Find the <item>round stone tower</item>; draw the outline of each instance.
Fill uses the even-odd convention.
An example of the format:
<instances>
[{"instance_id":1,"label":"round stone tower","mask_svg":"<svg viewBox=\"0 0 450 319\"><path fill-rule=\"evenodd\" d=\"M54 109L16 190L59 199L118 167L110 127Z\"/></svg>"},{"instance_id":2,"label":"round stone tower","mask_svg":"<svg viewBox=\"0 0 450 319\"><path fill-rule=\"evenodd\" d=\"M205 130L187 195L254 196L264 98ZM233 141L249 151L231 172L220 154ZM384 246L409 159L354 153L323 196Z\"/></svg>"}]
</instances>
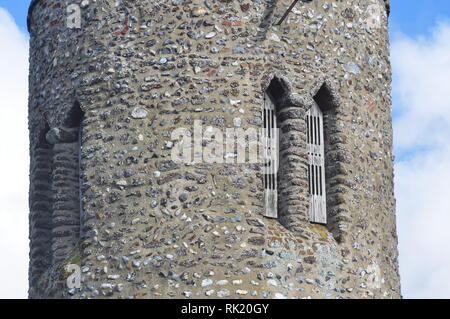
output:
<instances>
[{"instance_id":1,"label":"round stone tower","mask_svg":"<svg viewBox=\"0 0 450 319\"><path fill-rule=\"evenodd\" d=\"M29 120L31 165L30 170L30 298L400 298L394 193L388 26L389 4L382 0L323 1L256 0L32 0L27 24L31 35ZM235 133L237 144L228 143ZM252 133L258 133L254 144Z\"/></svg>"}]
</instances>

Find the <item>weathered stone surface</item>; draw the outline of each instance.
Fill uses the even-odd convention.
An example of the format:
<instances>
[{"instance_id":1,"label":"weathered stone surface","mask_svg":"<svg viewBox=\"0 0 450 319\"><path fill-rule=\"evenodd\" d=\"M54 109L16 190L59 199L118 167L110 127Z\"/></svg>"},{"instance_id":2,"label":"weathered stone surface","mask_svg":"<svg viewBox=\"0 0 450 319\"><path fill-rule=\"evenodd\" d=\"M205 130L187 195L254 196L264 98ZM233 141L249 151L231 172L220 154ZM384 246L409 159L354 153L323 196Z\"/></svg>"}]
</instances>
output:
<instances>
[{"instance_id":1,"label":"weathered stone surface","mask_svg":"<svg viewBox=\"0 0 450 319\"><path fill-rule=\"evenodd\" d=\"M29 116L31 161L30 206L30 297L111 298L399 298L400 294L393 186L393 172L389 48L386 10L382 5L380 26L367 25L366 0L299 2L280 27L275 23L292 1L271 2L257 1L149 0L119 1L117 7L105 1L80 1L82 28L67 28L66 1L55 0L53 5L43 5L41 0L33 0L29 16L30 42L30 93ZM281 139L280 204L278 221L261 216L263 204L262 165L200 162L177 163L170 157L177 144L170 133L183 126L193 133L194 120L216 128L262 128L263 93L275 77L283 88L285 109L280 113ZM306 126L302 118L314 101L323 106L325 112L328 225L312 225L308 218L309 201L307 171ZM55 130L67 128L74 104L79 104L83 112L80 141L61 138ZM81 289L65 287L63 265L78 264L82 270ZM233 160L234 153L224 152Z\"/></svg>"}]
</instances>

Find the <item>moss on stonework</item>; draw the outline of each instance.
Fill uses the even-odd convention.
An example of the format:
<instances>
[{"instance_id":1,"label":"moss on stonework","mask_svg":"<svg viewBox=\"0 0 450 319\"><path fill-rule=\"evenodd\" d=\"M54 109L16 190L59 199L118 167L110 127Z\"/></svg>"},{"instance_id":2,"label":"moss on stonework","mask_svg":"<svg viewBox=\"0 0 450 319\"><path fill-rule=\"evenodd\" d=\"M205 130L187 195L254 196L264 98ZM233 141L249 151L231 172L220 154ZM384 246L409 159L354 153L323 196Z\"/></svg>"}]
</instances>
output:
<instances>
[{"instance_id":1,"label":"moss on stonework","mask_svg":"<svg viewBox=\"0 0 450 319\"><path fill-rule=\"evenodd\" d=\"M328 239L329 235L329 233L326 227L326 226L321 225L317 224L312 224L308 226L308 228L317 234L323 239Z\"/></svg>"},{"instance_id":2,"label":"moss on stonework","mask_svg":"<svg viewBox=\"0 0 450 319\"><path fill-rule=\"evenodd\" d=\"M52 267L47 269L38 280L37 283L38 290L40 293L34 297L41 298L45 298L54 297L55 283L68 280L66 279L72 274L66 271L67 265L74 264L81 266L80 242L72 249L67 258L61 263Z\"/></svg>"},{"instance_id":3,"label":"moss on stonework","mask_svg":"<svg viewBox=\"0 0 450 319\"><path fill-rule=\"evenodd\" d=\"M74 248L69 255L69 257L59 266L58 270L60 279L63 279L65 280L73 273L67 272L67 266L70 265L77 265L81 266L81 263L80 248L78 243Z\"/></svg>"},{"instance_id":4,"label":"moss on stonework","mask_svg":"<svg viewBox=\"0 0 450 319\"><path fill-rule=\"evenodd\" d=\"M335 201L336 205L342 204L346 203L346 202L345 198L343 194L337 194L335 197Z\"/></svg>"}]
</instances>

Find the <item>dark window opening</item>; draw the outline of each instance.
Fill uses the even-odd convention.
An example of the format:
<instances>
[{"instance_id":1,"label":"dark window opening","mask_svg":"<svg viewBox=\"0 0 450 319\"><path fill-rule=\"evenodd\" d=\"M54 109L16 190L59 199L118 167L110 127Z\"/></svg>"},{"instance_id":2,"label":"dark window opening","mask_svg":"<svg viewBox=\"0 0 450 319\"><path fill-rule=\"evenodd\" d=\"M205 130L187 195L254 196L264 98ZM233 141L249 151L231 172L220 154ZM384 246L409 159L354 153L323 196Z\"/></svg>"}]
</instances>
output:
<instances>
[{"instance_id":1,"label":"dark window opening","mask_svg":"<svg viewBox=\"0 0 450 319\"><path fill-rule=\"evenodd\" d=\"M74 128L79 129L82 123L84 115L79 103L75 102L74 106L69 110L68 115L63 125L69 128Z\"/></svg>"},{"instance_id":2,"label":"dark window opening","mask_svg":"<svg viewBox=\"0 0 450 319\"><path fill-rule=\"evenodd\" d=\"M59 132L53 134L55 143L52 148L54 152L52 182L54 196L53 207L53 236L52 245L53 261L56 265L65 260L72 252L76 248L83 233L82 225L84 216L82 202L81 159L82 133L83 113L81 110L79 103L75 103L72 108L68 111L67 116L61 127L51 130Z\"/></svg>"},{"instance_id":3,"label":"dark window opening","mask_svg":"<svg viewBox=\"0 0 450 319\"><path fill-rule=\"evenodd\" d=\"M77 157L78 160L77 167L78 188L79 215L80 221L80 226L79 233L80 237L84 237L83 224L84 215L84 211L82 199L82 184L81 167L82 155L81 151L82 147L83 131L83 126L84 114L80 106L79 102L75 102L74 106L70 110L66 119L65 124L68 128L70 128L74 130L77 137L76 141Z\"/></svg>"},{"instance_id":4,"label":"dark window opening","mask_svg":"<svg viewBox=\"0 0 450 319\"><path fill-rule=\"evenodd\" d=\"M314 97L314 100L317 104L323 113L327 112L334 108L335 106L333 102L333 98L331 92L327 86L328 85L324 83Z\"/></svg>"},{"instance_id":5,"label":"dark window opening","mask_svg":"<svg viewBox=\"0 0 450 319\"><path fill-rule=\"evenodd\" d=\"M267 89L266 92L271 98L275 106L276 112L277 114L283 107L283 99L287 94L288 93L284 85L279 78L274 78L270 83L270 84Z\"/></svg>"}]
</instances>

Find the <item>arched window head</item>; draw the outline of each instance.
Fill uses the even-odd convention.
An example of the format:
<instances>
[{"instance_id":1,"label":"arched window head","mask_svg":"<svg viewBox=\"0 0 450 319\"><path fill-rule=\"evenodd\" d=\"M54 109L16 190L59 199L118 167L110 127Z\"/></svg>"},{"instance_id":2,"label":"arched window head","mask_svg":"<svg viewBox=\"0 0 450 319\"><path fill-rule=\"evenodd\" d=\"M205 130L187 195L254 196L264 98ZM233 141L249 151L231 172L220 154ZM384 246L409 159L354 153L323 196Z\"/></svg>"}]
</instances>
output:
<instances>
[{"instance_id":1,"label":"arched window head","mask_svg":"<svg viewBox=\"0 0 450 319\"><path fill-rule=\"evenodd\" d=\"M323 83L322 85L313 98L316 103L320 108L322 112L327 112L336 107L336 103L333 101L335 100L333 96L332 91L327 83Z\"/></svg>"},{"instance_id":2,"label":"arched window head","mask_svg":"<svg viewBox=\"0 0 450 319\"><path fill-rule=\"evenodd\" d=\"M271 98L278 110L282 107L281 103L283 98L287 95L287 91L286 86L280 78L274 77L271 81L269 85L266 90L266 94L268 94Z\"/></svg>"},{"instance_id":3,"label":"arched window head","mask_svg":"<svg viewBox=\"0 0 450 319\"><path fill-rule=\"evenodd\" d=\"M66 119L64 123L64 126L68 128L77 128L81 125L83 118L84 115L82 110L81 109L79 102L75 102L71 109L69 111L67 115Z\"/></svg>"}]
</instances>

